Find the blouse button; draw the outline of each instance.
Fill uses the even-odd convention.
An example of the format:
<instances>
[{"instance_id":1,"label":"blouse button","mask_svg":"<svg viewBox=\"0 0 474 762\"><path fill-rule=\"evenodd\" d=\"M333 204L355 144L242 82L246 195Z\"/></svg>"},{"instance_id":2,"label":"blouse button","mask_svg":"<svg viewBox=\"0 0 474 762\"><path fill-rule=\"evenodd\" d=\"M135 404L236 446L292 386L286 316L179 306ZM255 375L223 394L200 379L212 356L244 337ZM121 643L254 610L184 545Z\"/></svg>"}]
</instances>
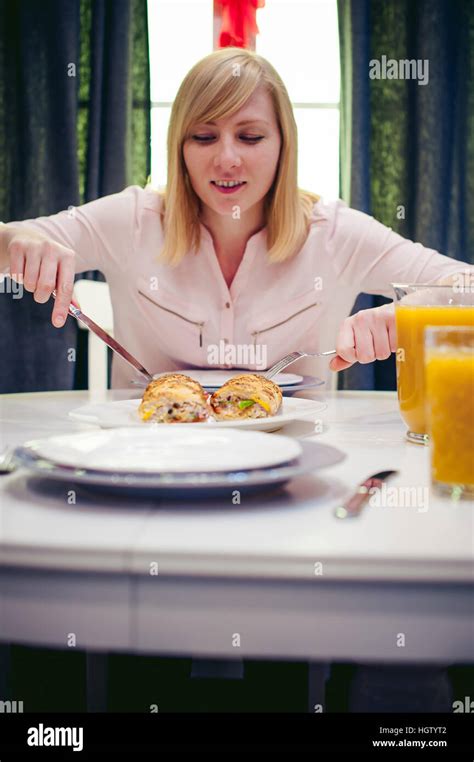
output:
<instances>
[{"instance_id":1,"label":"blouse button","mask_svg":"<svg viewBox=\"0 0 474 762\"><path fill-rule=\"evenodd\" d=\"M229 309L231 307L230 302L226 302L225 305L226 308Z\"/></svg>"}]
</instances>

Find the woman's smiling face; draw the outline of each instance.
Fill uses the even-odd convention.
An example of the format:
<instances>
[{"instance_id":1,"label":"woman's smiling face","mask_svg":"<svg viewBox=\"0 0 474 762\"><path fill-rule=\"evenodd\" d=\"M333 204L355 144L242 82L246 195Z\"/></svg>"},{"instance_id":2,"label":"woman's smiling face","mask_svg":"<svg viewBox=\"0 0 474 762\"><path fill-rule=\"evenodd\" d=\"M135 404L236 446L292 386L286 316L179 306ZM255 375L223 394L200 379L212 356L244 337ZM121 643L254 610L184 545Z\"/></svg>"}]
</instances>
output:
<instances>
[{"instance_id":1,"label":"woman's smiling face","mask_svg":"<svg viewBox=\"0 0 474 762\"><path fill-rule=\"evenodd\" d=\"M219 214L230 214L237 204L241 214L263 201L274 180L278 164L281 142L280 134L271 98L266 90L258 88L239 111L230 116L212 123L194 125L184 143L183 154L192 187L204 206ZM219 181L240 182L235 189L218 187Z\"/></svg>"}]
</instances>

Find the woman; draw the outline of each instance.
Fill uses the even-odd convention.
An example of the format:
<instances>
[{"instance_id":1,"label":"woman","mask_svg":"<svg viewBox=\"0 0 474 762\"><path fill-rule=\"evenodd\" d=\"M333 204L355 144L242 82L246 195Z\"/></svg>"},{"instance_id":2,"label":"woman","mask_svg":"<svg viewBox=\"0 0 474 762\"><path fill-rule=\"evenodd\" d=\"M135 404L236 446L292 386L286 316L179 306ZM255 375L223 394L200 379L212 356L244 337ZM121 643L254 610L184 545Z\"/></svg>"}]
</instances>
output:
<instances>
[{"instance_id":1,"label":"woman","mask_svg":"<svg viewBox=\"0 0 474 762\"><path fill-rule=\"evenodd\" d=\"M66 319L75 273L97 268L105 274L113 303L115 336L152 372L215 364L226 366L234 348L234 365L263 369L293 350L318 351L337 347L337 355L329 365L334 371L388 357L395 348L394 312L392 304L348 316L359 291L391 296L390 282L434 282L459 272L462 264L403 238L369 216L350 209L341 201L325 204L315 194L297 188L297 131L287 91L276 71L265 59L247 50L228 48L216 51L196 64L184 79L173 105L168 138L168 181L164 193L132 186L119 193L49 217L10 223L0 231L0 270L9 271L42 304L56 287L58 295L53 307L53 324L59 329ZM113 387L127 387L134 373L122 359L114 356ZM325 374L327 365L303 359L291 369ZM425 679L429 694L434 694L429 674Z\"/></svg>"},{"instance_id":2,"label":"woman","mask_svg":"<svg viewBox=\"0 0 474 762\"><path fill-rule=\"evenodd\" d=\"M460 271L460 263L405 239L367 215L348 208L341 200L326 204L314 194L297 188L297 131L287 91L278 74L268 62L251 51L225 47L199 61L186 76L174 101L168 136L168 182L164 193L132 186L121 192L49 217L10 223L2 228L0 238L0 269L23 283L39 303L48 301L55 287L58 295L53 307L53 324L60 328L66 320L75 273L92 269L102 270L111 289L115 336L152 372L182 368L232 365L262 370L293 350L315 352L337 347L337 355L330 363L331 370L342 370L357 361L364 363L386 358L396 349L393 304L363 311L347 318L359 292L391 296L390 282L435 282ZM135 374L121 358L114 357L112 386L127 387ZM326 375L327 361L302 360L292 370Z\"/></svg>"}]
</instances>

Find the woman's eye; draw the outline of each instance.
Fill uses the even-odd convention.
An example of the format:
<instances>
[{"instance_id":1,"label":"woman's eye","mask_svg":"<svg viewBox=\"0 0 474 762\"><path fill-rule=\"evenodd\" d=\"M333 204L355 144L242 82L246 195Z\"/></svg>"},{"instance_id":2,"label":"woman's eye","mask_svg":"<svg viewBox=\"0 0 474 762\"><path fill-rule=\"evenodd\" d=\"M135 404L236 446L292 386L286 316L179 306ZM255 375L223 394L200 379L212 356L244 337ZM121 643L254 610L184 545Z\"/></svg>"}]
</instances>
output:
<instances>
[{"instance_id":1,"label":"woman's eye","mask_svg":"<svg viewBox=\"0 0 474 762\"><path fill-rule=\"evenodd\" d=\"M240 138L242 141L250 143L256 143L263 139L263 136L240 135ZM209 142L214 140L214 136L196 135L192 135L192 139L198 142L203 143Z\"/></svg>"}]
</instances>

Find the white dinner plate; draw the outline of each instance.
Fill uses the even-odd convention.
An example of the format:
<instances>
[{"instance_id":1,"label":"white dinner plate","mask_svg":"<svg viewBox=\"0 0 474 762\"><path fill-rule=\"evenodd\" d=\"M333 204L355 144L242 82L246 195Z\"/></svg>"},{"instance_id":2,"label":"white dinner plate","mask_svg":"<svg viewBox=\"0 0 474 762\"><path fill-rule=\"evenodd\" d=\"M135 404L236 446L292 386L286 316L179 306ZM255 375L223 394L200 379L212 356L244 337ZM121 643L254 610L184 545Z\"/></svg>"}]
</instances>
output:
<instances>
[{"instance_id":1,"label":"white dinner plate","mask_svg":"<svg viewBox=\"0 0 474 762\"><path fill-rule=\"evenodd\" d=\"M286 385L284 384L280 386L283 396L290 396L299 391L303 391L324 385L326 383L322 379L308 375L301 376L301 382ZM211 393L219 389L223 383L219 383L213 386L208 383L209 379L207 381L203 379L205 383L201 383L203 387L207 392ZM130 384L139 388L146 389L147 383L143 377L141 379L135 378L130 380ZM290 374L281 374L285 376Z\"/></svg>"},{"instance_id":2,"label":"white dinner plate","mask_svg":"<svg viewBox=\"0 0 474 762\"><path fill-rule=\"evenodd\" d=\"M181 473L135 473L79 468L58 464L39 456L32 447L35 443L31 442L15 450L13 457L19 467L26 469L32 476L54 481L65 482L69 485L75 484L93 495L95 501L97 493L104 493L108 498L113 497L115 507L125 504L135 507L141 505L137 501L142 498L150 499L195 500L196 510L202 509L202 500L218 497L229 497L229 492L238 489L242 494L263 493L280 487L291 479L340 463L346 456L340 449L321 443L303 440L301 444L302 454L292 461L269 468L221 472ZM207 503L206 508L212 508L212 503ZM171 503L165 503L167 509Z\"/></svg>"},{"instance_id":3,"label":"white dinner plate","mask_svg":"<svg viewBox=\"0 0 474 762\"><path fill-rule=\"evenodd\" d=\"M219 430L201 427L197 429L162 426L127 428L111 430L97 430L60 435L32 441L24 445L39 457L52 463L82 469L138 474L149 473L188 473L223 472L267 468L292 461L301 454L301 445L297 440L283 436L271 437L261 432L237 431L231 429Z\"/></svg>"},{"instance_id":4,"label":"white dinner plate","mask_svg":"<svg viewBox=\"0 0 474 762\"><path fill-rule=\"evenodd\" d=\"M200 383L205 388L219 388L230 379L238 375L260 373L264 373L264 371L257 371L242 369L217 370L211 369L185 369L174 371L189 376ZM273 382L282 387L288 386L301 383L303 376L290 373L280 373L272 378ZM166 372L154 374L154 378L158 378L171 372L166 370Z\"/></svg>"},{"instance_id":5,"label":"white dinner plate","mask_svg":"<svg viewBox=\"0 0 474 762\"><path fill-rule=\"evenodd\" d=\"M284 396L280 410L276 415L267 418L219 421L212 419L204 422L167 424L152 422L143 422L138 415L138 409L141 399L113 401L85 405L69 412L69 416L75 420L97 425L104 428L139 427L143 429L154 427L200 428L234 428L261 431L276 431L286 424L295 420L311 418L318 415L326 408L326 404L320 401Z\"/></svg>"}]
</instances>

